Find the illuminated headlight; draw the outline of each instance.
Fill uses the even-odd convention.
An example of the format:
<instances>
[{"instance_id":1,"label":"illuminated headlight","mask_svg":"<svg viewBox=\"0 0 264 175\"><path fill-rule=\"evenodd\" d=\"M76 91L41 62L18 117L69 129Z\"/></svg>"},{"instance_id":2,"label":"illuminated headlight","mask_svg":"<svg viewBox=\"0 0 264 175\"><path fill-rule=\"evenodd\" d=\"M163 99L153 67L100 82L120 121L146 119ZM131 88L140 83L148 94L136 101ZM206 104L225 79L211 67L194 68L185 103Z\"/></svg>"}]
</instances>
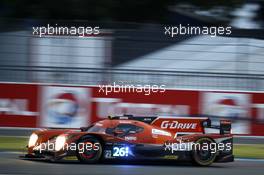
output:
<instances>
[{"instance_id":1,"label":"illuminated headlight","mask_svg":"<svg viewBox=\"0 0 264 175\"><path fill-rule=\"evenodd\" d=\"M61 135L56 138L55 147L55 151L58 151L62 149L63 148L66 141L66 137L63 135Z\"/></svg>"},{"instance_id":2,"label":"illuminated headlight","mask_svg":"<svg viewBox=\"0 0 264 175\"><path fill-rule=\"evenodd\" d=\"M29 147L35 146L36 143L38 139L38 135L34 133L32 134L31 135L29 139L28 146Z\"/></svg>"}]
</instances>

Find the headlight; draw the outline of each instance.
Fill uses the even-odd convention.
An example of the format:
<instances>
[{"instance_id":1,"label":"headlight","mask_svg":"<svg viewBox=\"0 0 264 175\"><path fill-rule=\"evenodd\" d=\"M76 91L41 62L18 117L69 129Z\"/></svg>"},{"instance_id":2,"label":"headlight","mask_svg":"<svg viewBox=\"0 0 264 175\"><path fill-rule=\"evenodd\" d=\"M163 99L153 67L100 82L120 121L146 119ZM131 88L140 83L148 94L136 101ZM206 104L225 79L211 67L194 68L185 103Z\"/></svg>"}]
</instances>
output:
<instances>
[{"instance_id":1,"label":"headlight","mask_svg":"<svg viewBox=\"0 0 264 175\"><path fill-rule=\"evenodd\" d=\"M56 138L55 147L55 151L58 151L62 149L63 148L66 141L66 139L65 135L61 135Z\"/></svg>"},{"instance_id":2,"label":"headlight","mask_svg":"<svg viewBox=\"0 0 264 175\"><path fill-rule=\"evenodd\" d=\"M28 146L29 147L35 146L36 143L38 139L38 135L34 133L32 134L31 135L29 139Z\"/></svg>"}]
</instances>

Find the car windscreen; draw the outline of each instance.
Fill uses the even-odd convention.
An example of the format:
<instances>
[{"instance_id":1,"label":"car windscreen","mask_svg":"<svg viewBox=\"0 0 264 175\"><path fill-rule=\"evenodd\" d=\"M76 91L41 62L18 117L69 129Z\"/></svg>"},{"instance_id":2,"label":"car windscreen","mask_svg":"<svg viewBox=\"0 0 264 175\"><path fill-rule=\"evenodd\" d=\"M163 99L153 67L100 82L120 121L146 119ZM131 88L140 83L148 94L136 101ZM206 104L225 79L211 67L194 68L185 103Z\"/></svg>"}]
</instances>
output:
<instances>
[{"instance_id":1,"label":"car windscreen","mask_svg":"<svg viewBox=\"0 0 264 175\"><path fill-rule=\"evenodd\" d=\"M104 128L100 126L94 125L90 127L87 131L88 132L105 132L105 128Z\"/></svg>"}]
</instances>

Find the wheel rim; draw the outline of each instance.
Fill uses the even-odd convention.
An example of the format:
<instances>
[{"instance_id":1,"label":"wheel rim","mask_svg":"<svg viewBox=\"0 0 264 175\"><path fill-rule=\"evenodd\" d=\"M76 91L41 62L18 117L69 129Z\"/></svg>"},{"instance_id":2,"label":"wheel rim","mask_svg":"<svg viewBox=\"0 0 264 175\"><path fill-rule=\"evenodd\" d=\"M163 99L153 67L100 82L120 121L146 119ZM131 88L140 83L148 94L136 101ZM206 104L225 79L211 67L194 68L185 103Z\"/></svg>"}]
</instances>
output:
<instances>
[{"instance_id":1,"label":"wheel rim","mask_svg":"<svg viewBox=\"0 0 264 175\"><path fill-rule=\"evenodd\" d=\"M197 163L201 165L207 165L211 164L215 160L216 154L217 153L212 153L210 147L211 146L208 146L208 149L203 149L203 145L211 145L210 144L214 143L211 139L207 138L203 138L199 139L196 143L200 144L202 146L198 148L200 149L195 149L194 152L194 158L196 162Z\"/></svg>"},{"instance_id":2,"label":"wheel rim","mask_svg":"<svg viewBox=\"0 0 264 175\"><path fill-rule=\"evenodd\" d=\"M196 151L198 152L197 153L199 157L202 161L206 161L205 162L210 160L211 158L212 160L213 154L212 156L211 150L207 149L209 150L205 150L201 149ZM206 142L202 142L201 145L208 144L212 143L207 141Z\"/></svg>"},{"instance_id":3,"label":"wheel rim","mask_svg":"<svg viewBox=\"0 0 264 175\"><path fill-rule=\"evenodd\" d=\"M84 149L83 153L80 153L80 155L84 157L86 159L92 159L96 154L93 150L89 150L85 149L86 147L86 145L90 144L94 144L90 142L84 142L84 144L79 148Z\"/></svg>"},{"instance_id":4,"label":"wheel rim","mask_svg":"<svg viewBox=\"0 0 264 175\"><path fill-rule=\"evenodd\" d=\"M101 144L99 142L90 140L89 141L79 142L83 144L78 148L80 148L79 153L80 156L85 160L91 160L95 158L97 158L95 157L99 154L99 150L95 150L94 144L97 143ZM92 143L92 148L90 149L85 149L87 148L86 145L91 145ZM83 149L83 150L81 153L80 150L81 150Z\"/></svg>"}]
</instances>

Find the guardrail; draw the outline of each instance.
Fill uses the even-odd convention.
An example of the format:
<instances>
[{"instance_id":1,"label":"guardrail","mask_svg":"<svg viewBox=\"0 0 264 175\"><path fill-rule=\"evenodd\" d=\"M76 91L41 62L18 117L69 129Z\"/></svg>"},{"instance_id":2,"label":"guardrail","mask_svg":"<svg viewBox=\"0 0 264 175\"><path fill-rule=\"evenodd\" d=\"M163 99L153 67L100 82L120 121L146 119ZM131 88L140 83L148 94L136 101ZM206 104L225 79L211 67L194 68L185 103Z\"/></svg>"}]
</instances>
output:
<instances>
[{"instance_id":1,"label":"guardrail","mask_svg":"<svg viewBox=\"0 0 264 175\"><path fill-rule=\"evenodd\" d=\"M235 90L248 90L259 91L264 90L264 74L248 74L226 73L203 72L189 71L191 72L184 71L162 70L132 69L89 68L81 67L76 68L70 67L46 66L30 66L0 65L0 81L11 82L29 82L52 83L74 84L87 85L112 84L114 82L121 85L135 85L139 84L152 85L165 85L166 88L185 88L208 89Z\"/></svg>"}]
</instances>

